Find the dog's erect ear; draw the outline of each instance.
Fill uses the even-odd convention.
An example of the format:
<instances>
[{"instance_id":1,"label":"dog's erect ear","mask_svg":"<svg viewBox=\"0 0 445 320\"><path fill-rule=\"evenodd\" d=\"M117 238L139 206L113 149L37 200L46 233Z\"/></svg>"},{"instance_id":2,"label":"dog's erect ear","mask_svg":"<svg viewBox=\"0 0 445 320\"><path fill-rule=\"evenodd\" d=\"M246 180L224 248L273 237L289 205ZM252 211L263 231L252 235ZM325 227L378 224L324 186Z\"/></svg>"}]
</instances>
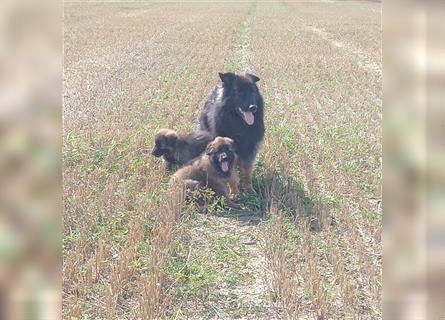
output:
<instances>
[{"instance_id":1,"label":"dog's erect ear","mask_svg":"<svg viewBox=\"0 0 445 320\"><path fill-rule=\"evenodd\" d=\"M205 151L207 155L209 155L213 154L215 150L214 144L215 143L211 142L207 145L206 150L207 151Z\"/></svg>"},{"instance_id":2,"label":"dog's erect ear","mask_svg":"<svg viewBox=\"0 0 445 320\"><path fill-rule=\"evenodd\" d=\"M246 75L245 76L251 80L251 81L255 83L261 80L260 79L260 78L252 74L246 73Z\"/></svg>"},{"instance_id":3,"label":"dog's erect ear","mask_svg":"<svg viewBox=\"0 0 445 320\"><path fill-rule=\"evenodd\" d=\"M224 84L231 84L235 78L237 76L234 73L230 72L226 73L219 73L219 76L221 80Z\"/></svg>"}]
</instances>

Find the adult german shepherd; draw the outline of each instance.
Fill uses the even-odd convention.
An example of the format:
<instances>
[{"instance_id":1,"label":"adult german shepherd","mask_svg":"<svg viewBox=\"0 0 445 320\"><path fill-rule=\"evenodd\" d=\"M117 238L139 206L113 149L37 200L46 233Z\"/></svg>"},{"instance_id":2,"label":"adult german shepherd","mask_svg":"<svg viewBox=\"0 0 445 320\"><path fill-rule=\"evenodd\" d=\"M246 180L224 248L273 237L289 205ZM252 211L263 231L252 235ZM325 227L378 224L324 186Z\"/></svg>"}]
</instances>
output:
<instances>
[{"instance_id":1,"label":"adult german shepherd","mask_svg":"<svg viewBox=\"0 0 445 320\"><path fill-rule=\"evenodd\" d=\"M241 185L245 192L250 193L255 192L252 186L252 177L253 165L265 132L264 121L264 102L256 84L261 79L256 76L251 74L238 75L230 72L228 73L219 73L222 83L217 85L209 95L202 112L199 121L200 129L207 131L214 137L219 136L232 138L235 142L236 151L238 155L238 163L241 174ZM232 185L229 189L237 190L237 186Z\"/></svg>"}]
</instances>

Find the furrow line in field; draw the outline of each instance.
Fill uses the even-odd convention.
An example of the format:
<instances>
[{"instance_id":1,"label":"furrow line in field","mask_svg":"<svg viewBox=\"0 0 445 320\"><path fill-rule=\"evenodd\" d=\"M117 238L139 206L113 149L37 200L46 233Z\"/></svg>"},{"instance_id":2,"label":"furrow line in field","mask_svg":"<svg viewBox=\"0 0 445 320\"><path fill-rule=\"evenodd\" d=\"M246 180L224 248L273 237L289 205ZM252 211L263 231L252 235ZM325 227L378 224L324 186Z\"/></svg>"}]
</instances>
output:
<instances>
[{"instance_id":1,"label":"furrow line in field","mask_svg":"<svg viewBox=\"0 0 445 320\"><path fill-rule=\"evenodd\" d=\"M305 28L321 37L323 39L327 41L333 46L342 50L349 54L353 55L355 58L359 67L366 71L381 77L382 71L381 66L365 56L367 55L360 49L349 43L341 41L332 37L332 35L321 28L318 28L314 26L306 25Z\"/></svg>"},{"instance_id":2,"label":"furrow line in field","mask_svg":"<svg viewBox=\"0 0 445 320\"><path fill-rule=\"evenodd\" d=\"M246 15L244 19L240 24L236 33L234 37L231 52L226 62L226 66L227 70L237 73L253 72L252 68L250 47L251 45L251 31L252 17L255 11L258 2L254 1L248 10Z\"/></svg>"},{"instance_id":3,"label":"furrow line in field","mask_svg":"<svg viewBox=\"0 0 445 320\"><path fill-rule=\"evenodd\" d=\"M250 305L254 305L259 301L267 297L270 290L270 273L267 269L266 260L263 250L260 247L263 239L259 239L258 241L254 241L247 247L245 251L247 262L244 272L248 274L253 279L248 283L240 283L235 290L238 296L246 300ZM253 20L258 4L254 0L246 15L244 21L242 21L235 36L232 51L227 61L227 70L238 73L255 72L252 62L251 41L251 31ZM248 238L252 236L257 237L261 235L258 227L255 225L249 227L245 226L238 229L241 237ZM262 317L268 317L265 313Z\"/></svg>"}]
</instances>

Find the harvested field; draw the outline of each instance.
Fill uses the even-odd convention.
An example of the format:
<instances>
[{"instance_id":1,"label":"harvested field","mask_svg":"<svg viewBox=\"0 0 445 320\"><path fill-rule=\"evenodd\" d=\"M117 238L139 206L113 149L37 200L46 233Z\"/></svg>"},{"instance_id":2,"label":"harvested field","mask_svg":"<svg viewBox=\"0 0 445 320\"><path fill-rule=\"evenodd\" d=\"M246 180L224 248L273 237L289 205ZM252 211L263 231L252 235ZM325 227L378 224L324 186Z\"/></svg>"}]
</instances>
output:
<instances>
[{"instance_id":1,"label":"harvested field","mask_svg":"<svg viewBox=\"0 0 445 320\"><path fill-rule=\"evenodd\" d=\"M381 319L382 132L381 51L381 3L368 1L319 1L281 2L64 2L64 137L63 312L66 319ZM256 195L239 197L246 210L235 213L212 207L207 214L198 213L192 206L181 208L169 198L168 182L170 174L164 172L161 161L149 155L155 131L163 126L182 131L192 130L208 93L218 81L218 71L255 72L261 79L259 86L265 101L266 135L254 172Z\"/></svg>"}]
</instances>

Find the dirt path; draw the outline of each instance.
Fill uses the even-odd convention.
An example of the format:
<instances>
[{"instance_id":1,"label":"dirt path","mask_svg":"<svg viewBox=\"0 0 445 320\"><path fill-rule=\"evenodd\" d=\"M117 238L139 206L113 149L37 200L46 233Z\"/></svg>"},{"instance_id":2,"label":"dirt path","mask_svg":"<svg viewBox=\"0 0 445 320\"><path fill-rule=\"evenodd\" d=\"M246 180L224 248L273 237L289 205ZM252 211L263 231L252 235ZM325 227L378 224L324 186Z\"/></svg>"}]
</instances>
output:
<instances>
[{"instance_id":1,"label":"dirt path","mask_svg":"<svg viewBox=\"0 0 445 320\"><path fill-rule=\"evenodd\" d=\"M197 214L189 226L185 242L188 246L185 263L190 270L198 271L198 277L189 280L181 285L188 288L187 301L180 301L180 313L188 318L197 319L231 319L235 318L250 319L271 319L275 317L271 310L265 258L261 247L260 218L256 215L235 216L234 214L223 216L208 214Z\"/></svg>"}]
</instances>

